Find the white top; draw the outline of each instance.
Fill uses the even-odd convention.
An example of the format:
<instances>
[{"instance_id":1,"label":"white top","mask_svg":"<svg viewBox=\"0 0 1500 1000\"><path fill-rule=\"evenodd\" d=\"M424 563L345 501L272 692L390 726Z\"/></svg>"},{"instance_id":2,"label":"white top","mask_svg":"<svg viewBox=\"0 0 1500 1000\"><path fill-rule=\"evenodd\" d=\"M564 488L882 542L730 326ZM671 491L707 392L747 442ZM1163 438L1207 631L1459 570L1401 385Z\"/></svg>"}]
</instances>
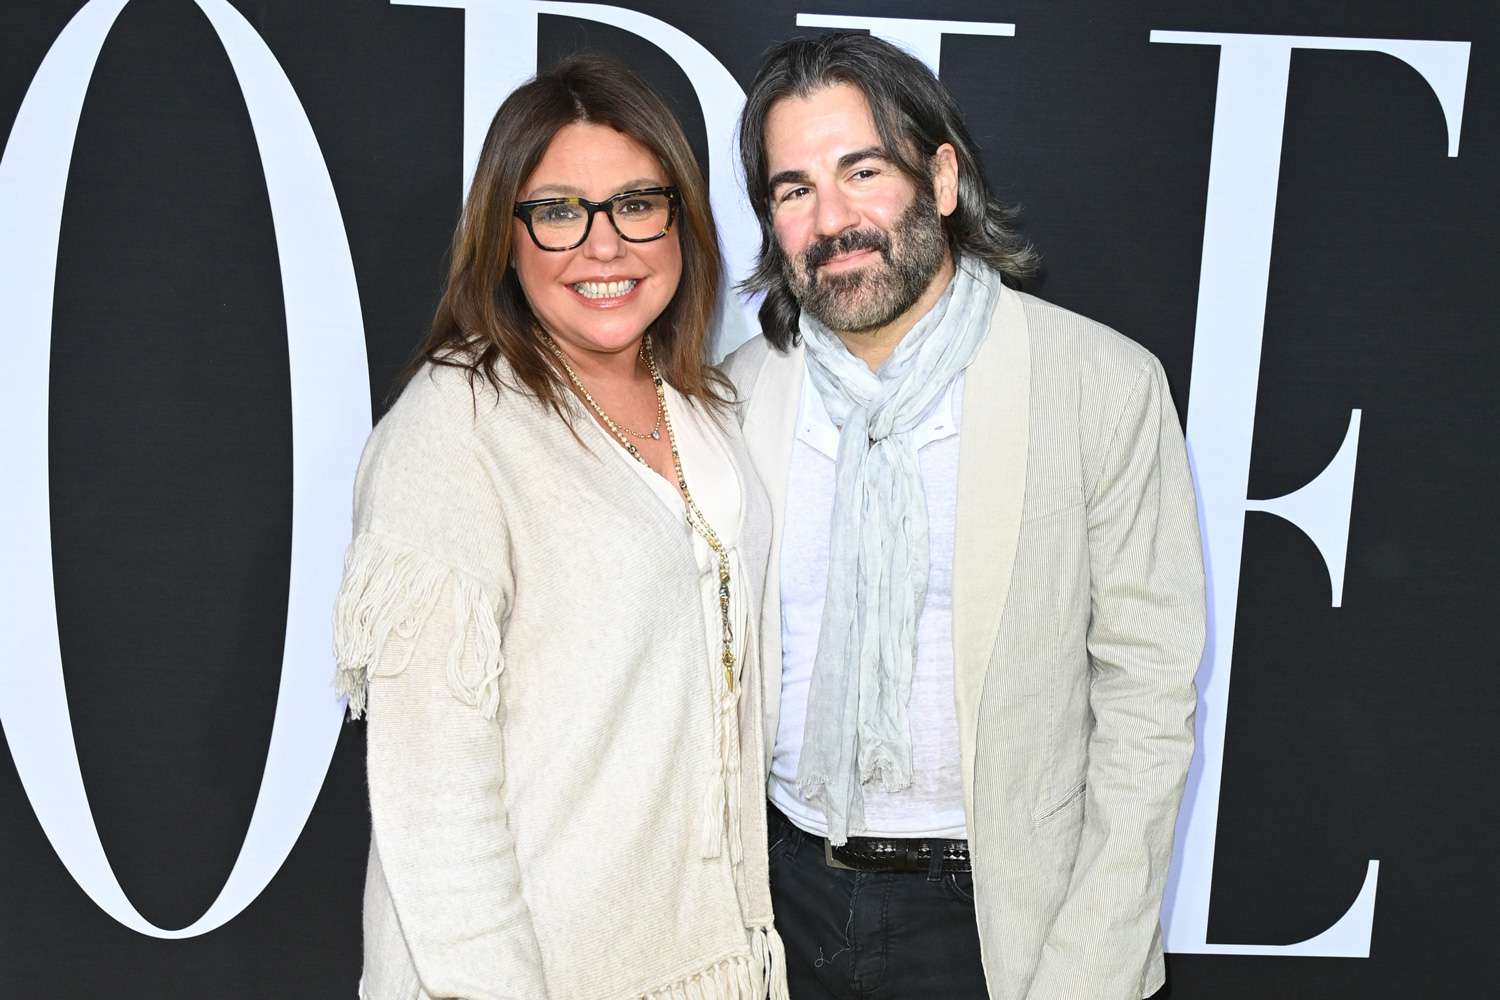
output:
<instances>
[{"instance_id":1,"label":"white top","mask_svg":"<svg viewBox=\"0 0 1500 1000\"><path fill-rule=\"evenodd\" d=\"M873 786L865 786L865 828L851 828L851 836L966 838L954 680L952 634L952 572L963 378L960 374L929 411L915 432L929 521L929 576L925 602L917 627L917 649L908 711L913 757L913 781L905 790L888 794ZM787 483L785 529L780 551L782 644L781 709L768 789L770 800L799 827L817 836L826 836L826 821L821 808L803 800L795 784L805 725L807 699L825 601L839 431L809 377L805 375Z\"/></svg>"},{"instance_id":2,"label":"white top","mask_svg":"<svg viewBox=\"0 0 1500 1000\"><path fill-rule=\"evenodd\" d=\"M748 649L752 650L752 614L740 545L744 492L732 457L719 430L702 406L695 406L670 385L664 383L664 396L679 457L690 495L728 555L730 574L730 621L735 680L733 690L726 685L723 663L722 619L719 604L719 558L700 533L686 525L686 504L675 486L651 467L631 456L612 434L608 434L619 454L644 480L690 536L699 571L699 589L707 652L708 683L717 698L704 709L712 713L719 731L719 761L723 761L724 788L733 788L739 777L739 693ZM737 860L743 848L737 800L731 795L726 802L712 786L704 805L704 823L714 823L716 848L727 832L732 854ZM727 826L714 820L728 809Z\"/></svg>"},{"instance_id":3,"label":"white top","mask_svg":"<svg viewBox=\"0 0 1500 1000\"><path fill-rule=\"evenodd\" d=\"M743 517L742 489L733 460L719 432L701 406L694 406L671 386L664 384L667 408L689 493L731 558L730 619L733 631L737 673L744 659L740 652L750 634L750 602L745 598L744 575L736 571L739 560L739 539ZM700 569L705 599L705 625L716 676L723 678L721 620L718 604L718 558L702 536L690 528L694 553ZM686 506L674 483L632 456L610 435L620 454L651 488L665 506L686 525Z\"/></svg>"}]
</instances>

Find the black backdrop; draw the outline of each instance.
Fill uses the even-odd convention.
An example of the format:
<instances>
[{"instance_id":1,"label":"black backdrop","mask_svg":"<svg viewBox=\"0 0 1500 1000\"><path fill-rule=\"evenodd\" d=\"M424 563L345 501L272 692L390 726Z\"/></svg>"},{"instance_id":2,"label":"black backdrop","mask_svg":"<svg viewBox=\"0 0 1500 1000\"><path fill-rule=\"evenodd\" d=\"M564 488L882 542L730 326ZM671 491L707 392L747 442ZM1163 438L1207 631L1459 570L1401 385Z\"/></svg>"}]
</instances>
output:
<instances>
[{"instance_id":1,"label":"black backdrop","mask_svg":"<svg viewBox=\"0 0 1500 1000\"><path fill-rule=\"evenodd\" d=\"M1370 857L1383 863L1369 959L1170 955L1169 998L1472 996L1493 992L1500 867L1496 859L1493 597L1497 340L1497 62L1500 16L1492 2L1012 2L707 3L621 0L686 31L746 84L765 45L794 31L797 12L1012 21L1016 39L945 38L941 75L962 101L998 188L1025 207L1023 227L1047 258L1040 294L1124 330L1159 355L1186 416L1218 60L1217 48L1148 44L1151 29L1472 41L1460 156L1448 159L1441 111L1416 73L1384 55L1306 51L1293 56L1250 480L1251 496L1278 496L1309 481L1339 446L1351 407L1364 408L1342 608L1328 607L1328 575L1310 542L1283 520L1247 516L1209 940L1288 944L1328 928L1356 895ZM58 623L76 744L96 823L119 880L142 915L165 928L191 924L217 895L240 847L258 788L275 707L286 603L291 510L291 419L283 303L265 182L244 99L212 27L188 0L133 0L115 24L91 81L73 156L58 259L50 387L51 506ZM359 0L235 3L276 55L306 109L334 183L357 273L375 407L422 331L434 302L461 184L463 12ZM206 936L163 942L123 928L88 900L50 849L7 756L0 768L0 997L352 997L359 966L359 909L367 838L361 725L345 727L316 808L279 876L238 918ZM703 119L683 71L645 40L589 21L542 17L539 63L586 45L625 55L674 100L703 159ZM7 129L42 58L79 3L0 5L0 127Z\"/></svg>"}]
</instances>

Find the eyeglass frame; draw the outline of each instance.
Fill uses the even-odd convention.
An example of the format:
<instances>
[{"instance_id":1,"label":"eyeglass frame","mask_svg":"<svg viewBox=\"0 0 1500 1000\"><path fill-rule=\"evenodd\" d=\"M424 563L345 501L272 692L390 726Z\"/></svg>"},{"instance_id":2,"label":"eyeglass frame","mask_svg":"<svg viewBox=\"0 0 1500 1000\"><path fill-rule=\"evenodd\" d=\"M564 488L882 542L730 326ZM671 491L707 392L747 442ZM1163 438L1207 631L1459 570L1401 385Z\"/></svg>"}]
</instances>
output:
<instances>
[{"instance_id":1,"label":"eyeglass frame","mask_svg":"<svg viewBox=\"0 0 1500 1000\"><path fill-rule=\"evenodd\" d=\"M596 212L604 212L621 240L632 243L649 243L664 237L669 233L676 220L680 198L677 186L659 186L622 191L599 203L579 197L558 197L515 202L512 214L522 221L534 245L544 252L565 252L579 247L588 239ZM666 194L668 201L668 218L661 232L649 237L631 237L622 233L612 214L613 205L622 199L649 194ZM576 242L568 246L554 247L543 245L535 233L531 209L554 204L569 204L584 207L587 213L584 231Z\"/></svg>"}]
</instances>

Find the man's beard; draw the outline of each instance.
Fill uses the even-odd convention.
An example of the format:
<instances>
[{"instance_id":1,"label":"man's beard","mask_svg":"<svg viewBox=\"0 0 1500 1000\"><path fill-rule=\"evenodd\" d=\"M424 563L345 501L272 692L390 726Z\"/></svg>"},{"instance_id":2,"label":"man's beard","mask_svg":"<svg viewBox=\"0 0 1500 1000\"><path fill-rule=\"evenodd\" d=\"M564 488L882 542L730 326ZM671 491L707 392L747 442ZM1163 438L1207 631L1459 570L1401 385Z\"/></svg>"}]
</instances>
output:
<instances>
[{"instance_id":1,"label":"man's beard","mask_svg":"<svg viewBox=\"0 0 1500 1000\"><path fill-rule=\"evenodd\" d=\"M890 234L877 229L852 230L814 241L795 264L790 256L782 256L782 277L802 309L833 331L855 333L876 330L899 317L917 302L943 264L947 245L935 200L927 186L919 184L911 205L901 215ZM883 262L836 275L819 273L820 267L833 257L861 250L878 251Z\"/></svg>"}]
</instances>

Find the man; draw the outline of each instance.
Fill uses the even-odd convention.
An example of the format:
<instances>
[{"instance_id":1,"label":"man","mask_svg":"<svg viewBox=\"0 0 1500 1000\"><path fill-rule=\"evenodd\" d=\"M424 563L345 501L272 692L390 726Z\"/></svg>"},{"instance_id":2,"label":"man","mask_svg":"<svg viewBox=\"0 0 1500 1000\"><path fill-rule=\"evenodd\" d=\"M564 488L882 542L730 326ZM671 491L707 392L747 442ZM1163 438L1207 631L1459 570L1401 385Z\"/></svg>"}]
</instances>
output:
<instances>
[{"instance_id":1,"label":"man","mask_svg":"<svg viewBox=\"0 0 1500 1000\"><path fill-rule=\"evenodd\" d=\"M765 239L749 289L763 292L762 333L727 360L747 443L774 503L774 546L763 622L773 898L794 997L991 997L997 1000L1136 1000L1163 984L1159 913L1175 821L1192 747L1193 678L1204 643L1204 583L1194 500L1181 431L1161 367L1147 351L1109 329L1001 284L1031 266L1031 251L1008 230L1006 212L991 196L957 105L921 62L869 35L838 34L785 43L772 51L748 93L740 137L748 187Z\"/></svg>"}]
</instances>

